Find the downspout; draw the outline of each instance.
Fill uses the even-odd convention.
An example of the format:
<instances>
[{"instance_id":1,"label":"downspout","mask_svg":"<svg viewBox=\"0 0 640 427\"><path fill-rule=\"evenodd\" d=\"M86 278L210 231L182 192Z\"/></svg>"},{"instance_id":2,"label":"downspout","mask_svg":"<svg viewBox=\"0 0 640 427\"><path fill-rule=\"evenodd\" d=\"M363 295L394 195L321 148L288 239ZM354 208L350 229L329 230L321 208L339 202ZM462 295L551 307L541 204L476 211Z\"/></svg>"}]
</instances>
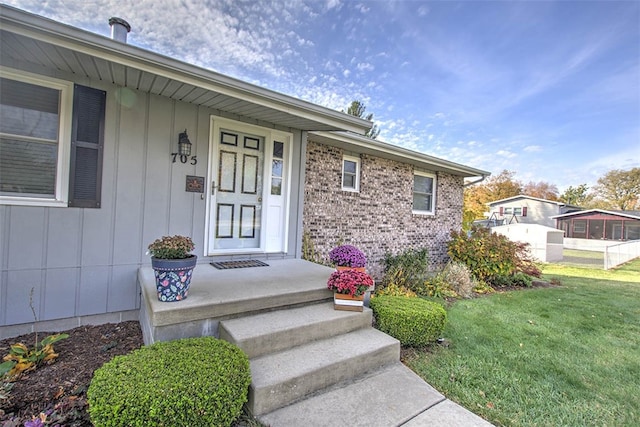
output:
<instances>
[{"instance_id":1,"label":"downspout","mask_svg":"<svg viewBox=\"0 0 640 427\"><path fill-rule=\"evenodd\" d=\"M463 184L464 189L465 188L469 186L474 185L481 182L485 180L489 175L482 175L478 180L470 182Z\"/></svg>"}]
</instances>

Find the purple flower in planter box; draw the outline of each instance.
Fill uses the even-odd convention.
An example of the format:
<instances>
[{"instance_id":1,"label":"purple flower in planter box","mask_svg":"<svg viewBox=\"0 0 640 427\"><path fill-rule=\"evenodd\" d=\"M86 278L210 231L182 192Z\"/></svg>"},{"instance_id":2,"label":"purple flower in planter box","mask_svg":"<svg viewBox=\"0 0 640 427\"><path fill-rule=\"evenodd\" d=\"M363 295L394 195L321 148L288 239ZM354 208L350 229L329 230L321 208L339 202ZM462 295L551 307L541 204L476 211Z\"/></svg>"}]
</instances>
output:
<instances>
[{"instance_id":1,"label":"purple flower in planter box","mask_svg":"<svg viewBox=\"0 0 640 427\"><path fill-rule=\"evenodd\" d=\"M341 245L331 250L329 254L330 260L333 263L337 266L352 267L365 267L366 263L366 256L357 248L351 245Z\"/></svg>"}]
</instances>

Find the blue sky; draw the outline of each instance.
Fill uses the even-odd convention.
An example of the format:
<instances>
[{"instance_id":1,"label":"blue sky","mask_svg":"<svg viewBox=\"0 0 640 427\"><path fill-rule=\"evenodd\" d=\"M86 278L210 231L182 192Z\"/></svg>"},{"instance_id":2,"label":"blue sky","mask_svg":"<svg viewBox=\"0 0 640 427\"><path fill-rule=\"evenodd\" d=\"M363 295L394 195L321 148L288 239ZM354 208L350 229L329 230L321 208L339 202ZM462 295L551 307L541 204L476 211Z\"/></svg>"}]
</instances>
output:
<instances>
[{"instance_id":1,"label":"blue sky","mask_svg":"<svg viewBox=\"0 0 640 427\"><path fill-rule=\"evenodd\" d=\"M544 181L556 184L561 192L570 185L592 184L608 170L640 167L640 1L381 1L311 0L296 1L122 0L1 0L8 4L100 34L109 35L108 17L120 16L132 24L129 43L341 111L355 98L363 101L382 130L378 139L498 174L503 169L513 170L520 181Z\"/></svg>"}]
</instances>

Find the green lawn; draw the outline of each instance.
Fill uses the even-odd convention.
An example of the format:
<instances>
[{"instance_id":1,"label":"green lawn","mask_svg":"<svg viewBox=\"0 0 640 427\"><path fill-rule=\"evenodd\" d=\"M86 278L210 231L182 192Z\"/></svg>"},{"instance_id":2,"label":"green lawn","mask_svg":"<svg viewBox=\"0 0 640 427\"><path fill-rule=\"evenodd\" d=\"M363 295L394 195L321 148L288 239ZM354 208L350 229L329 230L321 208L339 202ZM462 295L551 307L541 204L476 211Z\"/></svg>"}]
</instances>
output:
<instances>
[{"instance_id":1,"label":"green lawn","mask_svg":"<svg viewBox=\"0 0 640 427\"><path fill-rule=\"evenodd\" d=\"M562 282L562 287L509 292L455 303L448 310L449 321L445 334L451 345L414 353L405 362L427 381L448 397L497 425L524 426L640 426L640 260L636 260L616 270L610 271L555 265L544 266L546 279L557 278Z\"/></svg>"}]
</instances>

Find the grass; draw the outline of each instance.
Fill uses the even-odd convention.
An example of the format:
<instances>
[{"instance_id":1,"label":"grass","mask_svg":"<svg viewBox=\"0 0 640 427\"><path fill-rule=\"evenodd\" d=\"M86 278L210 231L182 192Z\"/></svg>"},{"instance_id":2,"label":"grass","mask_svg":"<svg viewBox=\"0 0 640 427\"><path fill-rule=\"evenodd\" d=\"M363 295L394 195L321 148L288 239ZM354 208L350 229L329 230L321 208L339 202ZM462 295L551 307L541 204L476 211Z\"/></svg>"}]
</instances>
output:
<instances>
[{"instance_id":1,"label":"grass","mask_svg":"<svg viewBox=\"0 0 640 427\"><path fill-rule=\"evenodd\" d=\"M563 260L557 263L559 264L569 266L574 266L588 268L603 269L604 265L604 253L602 252L581 250L567 249L563 249Z\"/></svg>"},{"instance_id":2,"label":"grass","mask_svg":"<svg viewBox=\"0 0 640 427\"><path fill-rule=\"evenodd\" d=\"M437 347L424 351L416 351L405 362L428 382L448 397L497 425L524 426L640 426L640 259L615 270L608 271L558 265L546 265L543 270L546 279L560 279L561 287L517 291L457 302L450 307L445 335L451 344L447 347Z\"/></svg>"}]
</instances>

